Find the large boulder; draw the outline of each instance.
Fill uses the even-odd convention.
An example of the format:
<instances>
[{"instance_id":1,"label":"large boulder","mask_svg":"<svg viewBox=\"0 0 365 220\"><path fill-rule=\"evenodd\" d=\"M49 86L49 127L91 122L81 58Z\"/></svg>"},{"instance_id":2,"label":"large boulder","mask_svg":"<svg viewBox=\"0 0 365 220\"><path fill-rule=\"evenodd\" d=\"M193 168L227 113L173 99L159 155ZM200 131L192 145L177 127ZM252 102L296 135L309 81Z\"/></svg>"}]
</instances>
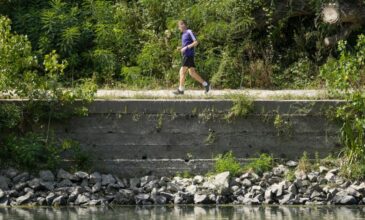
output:
<instances>
[{"instance_id":1,"label":"large boulder","mask_svg":"<svg viewBox=\"0 0 365 220\"><path fill-rule=\"evenodd\" d=\"M101 182L102 178L100 173L96 172L95 172L91 174L90 174L89 178L89 182L92 184L94 184L98 182Z\"/></svg>"},{"instance_id":2,"label":"large boulder","mask_svg":"<svg viewBox=\"0 0 365 220\"><path fill-rule=\"evenodd\" d=\"M216 175L212 181L212 184L215 185L216 189L221 192L227 190L229 188L230 172L227 171Z\"/></svg>"},{"instance_id":3,"label":"large boulder","mask_svg":"<svg viewBox=\"0 0 365 220\"><path fill-rule=\"evenodd\" d=\"M76 178L73 176L73 175L66 171L62 169L60 169L57 174L57 178L60 180L65 179L72 180Z\"/></svg>"},{"instance_id":4,"label":"large boulder","mask_svg":"<svg viewBox=\"0 0 365 220\"><path fill-rule=\"evenodd\" d=\"M29 192L24 195L17 198L16 199L16 204L19 205L23 205L29 202L32 197L33 197L34 193L30 191L31 192Z\"/></svg>"},{"instance_id":5,"label":"large boulder","mask_svg":"<svg viewBox=\"0 0 365 220\"><path fill-rule=\"evenodd\" d=\"M9 189L9 185L11 181L10 180L10 179L4 176L0 176L0 189L4 190L8 190Z\"/></svg>"},{"instance_id":6,"label":"large boulder","mask_svg":"<svg viewBox=\"0 0 365 220\"><path fill-rule=\"evenodd\" d=\"M46 182L53 182L55 179L55 177L53 173L49 170L43 170L39 172L39 175L40 179Z\"/></svg>"},{"instance_id":7,"label":"large boulder","mask_svg":"<svg viewBox=\"0 0 365 220\"><path fill-rule=\"evenodd\" d=\"M101 185L107 185L116 183L116 181L114 177L110 174L106 174L108 175L102 175L102 180Z\"/></svg>"}]
</instances>

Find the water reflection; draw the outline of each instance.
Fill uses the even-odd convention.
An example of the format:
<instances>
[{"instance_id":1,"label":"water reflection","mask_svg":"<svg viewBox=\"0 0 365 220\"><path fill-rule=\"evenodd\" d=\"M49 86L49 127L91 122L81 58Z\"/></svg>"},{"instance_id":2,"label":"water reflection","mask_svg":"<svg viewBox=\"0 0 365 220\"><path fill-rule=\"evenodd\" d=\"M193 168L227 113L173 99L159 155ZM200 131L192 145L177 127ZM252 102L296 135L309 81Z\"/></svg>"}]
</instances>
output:
<instances>
[{"instance_id":1,"label":"water reflection","mask_svg":"<svg viewBox=\"0 0 365 220\"><path fill-rule=\"evenodd\" d=\"M255 207L245 206L228 206L218 207L212 206L208 207L196 206L179 206L171 207L163 206L141 207L128 206L130 207L99 208L95 207L83 208L78 207L72 208L0 208L0 220L20 220L24 219L31 220L44 220L48 219L63 220L107 220L122 219L130 220L134 219L149 220L178 220L182 219L189 220L210 220L214 219L229 220L233 219L268 220L272 219L278 220L282 219L289 220L295 220L299 219L310 220L314 219L335 220L365 219L365 207L361 206L353 207L336 207L330 206L308 207L260 206Z\"/></svg>"}]
</instances>

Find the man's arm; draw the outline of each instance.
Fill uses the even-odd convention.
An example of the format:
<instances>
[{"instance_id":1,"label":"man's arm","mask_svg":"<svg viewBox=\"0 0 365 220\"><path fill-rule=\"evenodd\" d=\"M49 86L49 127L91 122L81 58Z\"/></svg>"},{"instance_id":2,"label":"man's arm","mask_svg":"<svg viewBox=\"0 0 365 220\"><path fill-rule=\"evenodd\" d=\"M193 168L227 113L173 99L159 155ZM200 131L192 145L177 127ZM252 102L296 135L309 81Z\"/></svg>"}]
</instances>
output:
<instances>
[{"instance_id":1,"label":"man's arm","mask_svg":"<svg viewBox=\"0 0 365 220\"><path fill-rule=\"evenodd\" d=\"M196 47L198 44L198 42L196 38L190 29L189 31L188 29L188 32L190 35L193 41L194 42L181 49L181 52L183 52L187 49L190 49Z\"/></svg>"}]
</instances>

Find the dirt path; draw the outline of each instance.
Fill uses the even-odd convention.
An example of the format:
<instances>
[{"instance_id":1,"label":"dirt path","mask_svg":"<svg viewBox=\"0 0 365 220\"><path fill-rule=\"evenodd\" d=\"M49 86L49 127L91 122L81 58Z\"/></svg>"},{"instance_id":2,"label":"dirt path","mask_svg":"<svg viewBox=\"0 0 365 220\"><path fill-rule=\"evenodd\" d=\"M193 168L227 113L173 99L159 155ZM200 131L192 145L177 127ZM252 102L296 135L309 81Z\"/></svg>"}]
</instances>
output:
<instances>
[{"instance_id":1,"label":"dirt path","mask_svg":"<svg viewBox=\"0 0 365 220\"><path fill-rule=\"evenodd\" d=\"M106 90L98 90L96 97L98 98L113 99L125 98L136 99L144 99L142 98L151 99L173 99L177 98L182 99L222 99L229 98L236 95L244 95L254 98L252 99L275 100L288 100L301 99L299 100L308 99L326 99L328 98L327 94L325 90L214 90L210 91L208 95L204 94L203 90L190 90L185 92L185 95L181 96L176 96L173 94L173 90L140 90L136 91L130 90Z\"/></svg>"}]
</instances>

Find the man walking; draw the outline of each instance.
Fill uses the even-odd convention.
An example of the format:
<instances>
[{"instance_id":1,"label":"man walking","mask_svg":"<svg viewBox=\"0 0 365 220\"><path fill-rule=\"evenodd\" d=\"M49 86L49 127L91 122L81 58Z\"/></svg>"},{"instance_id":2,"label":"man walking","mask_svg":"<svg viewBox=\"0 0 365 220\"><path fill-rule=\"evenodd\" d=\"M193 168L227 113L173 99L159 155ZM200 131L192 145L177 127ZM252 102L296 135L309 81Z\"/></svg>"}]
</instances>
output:
<instances>
[{"instance_id":1,"label":"man walking","mask_svg":"<svg viewBox=\"0 0 365 220\"><path fill-rule=\"evenodd\" d=\"M194 49L198 44L198 42L192 31L188 29L187 24L184 20L180 20L178 23L178 27L179 29L182 33L182 47L178 47L178 50L180 50L182 54L182 66L180 69L180 75L179 88L173 93L176 95L183 95L184 93L184 87L187 71L188 71L191 76L197 81L202 84L202 85L205 89L205 93L209 93L210 87L209 83L202 79L200 75L197 72L195 68L194 55L195 55L194 50Z\"/></svg>"}]
</instances>

